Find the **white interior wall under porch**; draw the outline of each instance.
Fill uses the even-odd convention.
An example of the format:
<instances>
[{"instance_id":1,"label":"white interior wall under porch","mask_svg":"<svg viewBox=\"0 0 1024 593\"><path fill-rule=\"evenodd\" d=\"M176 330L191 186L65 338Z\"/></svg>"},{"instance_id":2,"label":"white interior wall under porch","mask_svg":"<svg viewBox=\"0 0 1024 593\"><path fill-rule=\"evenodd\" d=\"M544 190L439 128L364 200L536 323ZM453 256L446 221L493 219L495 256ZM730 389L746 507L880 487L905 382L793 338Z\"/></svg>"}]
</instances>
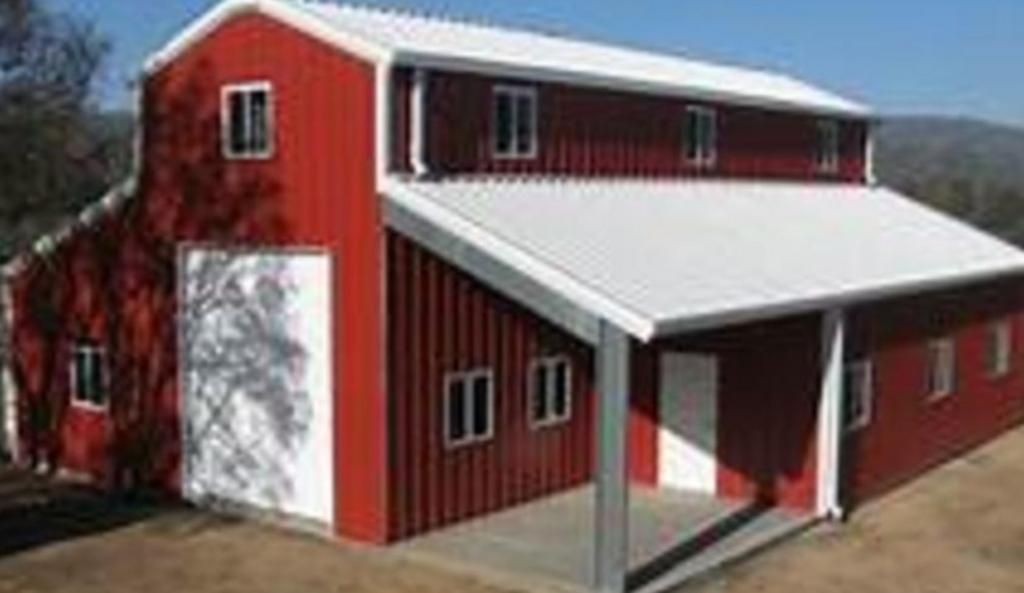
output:
<instances>
[{"instance_id":1,"label":"white interior wall under porch","mask_svg":"<svg viewBox=\"0 0 1024 593\"><path fill-rule=\"evenodd\" d=\"M331 260L325 252L300 250L227 249L192 247L182 249L179 259L180 305L179 309L183 448L182 486L184 498L195 502L254 510L326 527L334 524L334 462L331 318L332 281Z\"/></svg>"}]
</instances>

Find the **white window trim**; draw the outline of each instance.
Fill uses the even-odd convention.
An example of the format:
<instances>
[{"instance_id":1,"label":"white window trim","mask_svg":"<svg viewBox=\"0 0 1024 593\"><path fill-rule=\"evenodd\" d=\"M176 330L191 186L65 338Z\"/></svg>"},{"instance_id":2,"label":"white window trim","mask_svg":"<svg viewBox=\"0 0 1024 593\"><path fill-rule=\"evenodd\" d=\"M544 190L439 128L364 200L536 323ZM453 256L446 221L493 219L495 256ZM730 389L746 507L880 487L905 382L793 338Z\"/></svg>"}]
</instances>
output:
<instances>
[{"instance_id":1,"label":"white window trim","mask_svg":"<svg viewBox=\"0 0 1024 593\"><path fill-rule=\"evenodd\" d=\"M552 427L567 423L573 418L573 377L571 359L565 355L555 355L557 356L536 357L532 359L528 367L527 416L530 428L536 430ZM537 368L542 366L547 367L548 371L547 377L548 381L547 392L548 401L547 410L553 410L554 392L556 374L551 371L560 364L564 364L566 369L565 377L566 401L565 413L560 415L551 413L545 419L535 419L533 413L534 407L535 389L534 374Z\"/></svg>"},{"instance_id":2,"label":"white window trim","mask_svg":"<svg viewBox=\"0 0 1024 593\"><path fill-rule=\"evenodd\" d=\"M957 373L956 346L954 337L948 336L929 340L926 347L927 362L928 366L926 370L929 375L926 376L928 387L931 388L933 369L931 365L932 349L939 349L948 351L948 368L938 370L949 376L942 389L929 391L927 398L929 402L936 402L950 397L956 390Z\"/></svg>"},{"instance_id":3,"label":"white window trim","mask_svg":"<svg viewBox=\"0 0 1024 593\"><path fill-rule=\"evenodd\" d=\"M688 163L697 169L712 169L717 167L719 134L718 129L718 113L716 108L700 105L686 105L684 132L684 155ZM688 129L691 113L698 117L708 117L712 123L708 150L706 154L700 150L695 150L693 158L688 154L690 150L689 141L690 134Z\"/></svg>"},{"instance_id":4,"label":"white window trim","mask_svg":"<svg viewBox=\"0 0 1024 593\"><path fill-rule=\"evenodd\" d=\"M494 437L495 429L495 375L492 368L479 368L474 370L464 371L453 371L445 373L443 384L443 438L446 449L452 450L489 441ZM466 386L463 390L463 394L469 394L465 407L466 415L465 419L466 425L465 436L457 440L451 439L450 423L451 419L449 414L451 393L450 385L458 381L466 382ZM487 429L484 434L476 435L470 429L474 416L474 406L475 399L472 395L472 387L475 380L481 378L486 378L488 387L487 395L488 421Z\"/></svg>"},{"instance_id":5,"label":"white window trim","mask_svg":"<svg viewBox=\"0 0 1024 593\"><path fill-rule=\"evenodd\" d=\"M996 380L1001 379L1009 375L1012 369L1013 362L1014 338L1013 325L1011 319L1002 319L991 323L988 327L986 349L994 346L998 349L994 352L986 352L986 373L989 379ZM995 356L996 367L988 369L989 356ZM994 344L991 340L995 340Z\"/></svg>"},{"instance_id":6,"label":"white window trim","mask_svg":"<svg viewBox=\"0 0 1024 593\"><path fill-rule=\"evenodd\" d=\"M69 362L69 380L70 405L75 408L88 411L105 413L109 411L110 401L110 377L106 349L101 346L83 343L74 343L71 348L71 356ZM77 376L78 372L76 364L79 354L91 354L97 355L100 360L104 394L103 403L99 404L83 398L77 391Z\"/></svg>"},{"instance_id":7,"label":"white window trim","mask_svg":"<svg viewBox=\"0 0 1024 593\"><path fill-rule=\"evenodd\" d=\"M870 359L864 358L847 363L846 373L865 373L866 377L864 387L866 391L861 408L861 415L846 422L844 428L845 433L852 433L860 431L870 425L873 418L875 390L875 383L874 364ZM851 393L845 393L844 398L850 397Z\"/></svg>"},{"instance_id":8,"label":"white window trim","mask_svg":"<svg viewBox=\"0 0 1024 593\"><path fill-rule=\"evenodd\" d=\"M825 174L835 174L839 172L840 166L841 138L841 127L838 121L830 119L817 120L816 129L817 133L815 159L815 167L818 173ZM827 133L832 142L824 146L823 141Z\"/></svg>"},{"instance_id":9,"label":"white window trim","mask_svg":"<svg viewBox=\"0 0 1024 593\"><path fill-rule=\"evenodd\" d=\"M228 160L268 160L273 158L276 141L275 101L273 85L268 81L250 81L224 85L221 89L221 145L223 157ZM230 97L236 93L249 93L257 91L265 91L267 96L267 145L265 150L252 152L235 152L231 145L231 128ZM248 117L245 117L245 125L249 125Z\"/></svg>"},{"instance_id":10,"label":"white window trim","mask_svg":"<svg viewBox=\"0 0 1024 593\"><path fill-rule=\"evenodd\" d=\"M531 86L500 84L493 87L491 98L491 127L492 131L491 146L492 157L498 160L531 160L537 158L539 150L539 99L536 87ZM511 96L513 108L511 114L513 135L508 151L501 151L498 147L498 119L497 115L498 97L503 94ZM530 143L529 150L525 152L519 152L516 147L517 143L514 131L518 129L518 113L515 108L516 98L528 97L534 106L531 112Z\"/></svg>"}]
</instances>

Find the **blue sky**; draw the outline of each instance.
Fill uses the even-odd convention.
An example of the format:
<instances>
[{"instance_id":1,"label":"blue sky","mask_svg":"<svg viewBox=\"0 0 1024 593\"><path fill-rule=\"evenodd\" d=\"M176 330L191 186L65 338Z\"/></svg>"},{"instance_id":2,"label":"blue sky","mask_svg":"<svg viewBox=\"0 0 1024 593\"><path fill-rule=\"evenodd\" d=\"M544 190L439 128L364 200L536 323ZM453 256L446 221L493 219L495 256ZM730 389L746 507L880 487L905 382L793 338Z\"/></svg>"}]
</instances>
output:
<instances>
[{"instance_id":1,"label":"blue sky","mask_svg":"<svg viewBox=\"0 0 1024 593\"><path fill-rule=\"evenodd\" d=\"M787 0L781 3L762 0L441 0L368 0L363 3L405 7L529 26L737 64L781 69L869 103L884 113L921 113L972 116L1024 126L1024 0ZM123 90L146 56L215 0L43 0L54 8L87 16L110 37L115 47L102 84L103 101L110 106L129 106L129 94Z\"/></svg>"}]
</instances>

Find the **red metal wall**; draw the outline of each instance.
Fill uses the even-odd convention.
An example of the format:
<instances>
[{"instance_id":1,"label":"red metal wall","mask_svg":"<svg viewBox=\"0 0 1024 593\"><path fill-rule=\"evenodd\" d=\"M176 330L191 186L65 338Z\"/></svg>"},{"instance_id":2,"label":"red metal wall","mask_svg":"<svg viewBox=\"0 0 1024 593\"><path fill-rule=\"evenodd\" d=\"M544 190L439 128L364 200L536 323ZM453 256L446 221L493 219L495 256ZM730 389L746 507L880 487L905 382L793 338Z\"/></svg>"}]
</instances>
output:
<instances>
[{"instance_id":1,"label":"red metal wall","mask_svg":"<svg viewBox=\"0 0 1024 593\"><path fill-rule=\"evenodd\" d=\"M594 443L593 353L592 349L491 290L401 235L388 233L388 382L392 407L391 490L391 536L396 539L553 493L585 482L591 479ZM448 370L467 370L483 366L493 367L496 378L496 433L491 441L447 451L443 443L443 376ZM573 416L567 424L535 430L527 425L527 368L534 355L568 354L572 362L573 388ZM651 412L641 404L633 404L631 426L651 421L641 418ZM647 445L632 430L630 449Z\"/></svg>"},{"instance_id":2,"label":"red metal wall","mask_svg":"<svg viewBox=\"0 0 1024 593\"><path fill-rule=\"evenodd\" d=\"M1024 280L1008 280L951 291L889 301L856 308L850 313L849 330L850 357L871 356L875 370L875 393L873 417L870 426L847 437L844 473L847 493L854 502L882 493L971 447L982 443L1024 420ZM932 402L927 400L925 389L927 339L948 334L955 336L957 357L956 390L951 396ZM986 330L991 322L1006 318L1013 322L1014 346L1010 375L996 380L985 376Z\"/></svg>"},{"instance_id":3,"label":"red metal wall","mask_svg":"<svg viewBox=\"0 0 1024 593\"><path fill-rule=\"evenodd\" d=\"M817 413L820 394L820 316L805 315L726 328L660 341L645 350L645 356L655 362L665 350L712 354L719 358L718 447L718 489L721 496L747 500L752 499L807 510L813 509L816 487ZM646 440L646 445L634 448L653 452L645 455L645 477L657 481L657 423L652 423L635 440ZM650 372L650 391L634 394L656 408L659 378L656 361Z\"/></svg>"},{"instance_id":4,"label":"red metal wall","mask_svg":"<svg viewBox=\"0 0 1024 593\"><path fill-rule=\"evenodd\" d=\"M711 171L694 170L683 157L682 130L687 100L546 83L534 85L539 89L539 154L532 160L494 160L491 155L492 85L497 82L520 82L490 79L477 75L432 71L429 84L428 160L438 173L528 173L609 176L708 176L863 181L867 124L853 120L843 122L840 173L824 176L815 171L816 117L801 114L719 104L719 165ZM407 72L396 86L394 104L407 106L409 89ZM395 169L408 170L407 153L396 154ZM396 108L395 127L408 130L408 119Z\"/></svg>"},{"instance_id":5,"label":"red metal wall","mask_svg":"<svg viewBox=\"0 0 1024 593\"><path fill-rule=\"evenodd\" d=\"M152 338L116 349L124 364L160 353L169 358L154 370L166 379L137 393L161 412L151 425L161 430L155 457L168 460L159 479L167 487L176 488L179 443L175 352L175 277L177 246L183 242L264 246L306 246L327 249L332 254L335 281L333 313L336 419L336 522L341 533L359 539L382 542L386 537L387 413L382 374L383 235L378 201L374 191L373 68L276 22L254 14L235 17L146 81L145 166L140 193L132 205L111 219L119 231L101 231L103 250L62 249L55 261L86 259L89 271L74 277L41 277L43 293L48 282L56 292L80 295L109 286L119 298L93 308L91 315L124 319L135 315L126 333ZM224 161L220 147L220 90L223 83L265 79L273 82L276 144L273 158L261 161ZM105 466L118 443L108 441L113 424L139 425L134 415L114 411L113 418L81 418L74 412L60 416L62 464L89 470ZM31 290L21 290L16 314L22 338L30 343L45 322L33 313ZM109 330L96 329L93 339L113 341ZM40 376L45 366L29 360L25 367ZM57 400L67 400L66 388L58 384L53 391ZM66 363L57 363L58 376L66 373ZM114 401L129 399L124 393L113 393ZM117 277L100 274L100 270L117 271ZM66 348L66 336L60 336L58 347ZM40 270L49 264L36 263L31 268Z\"/></svg>"}]
</instances>

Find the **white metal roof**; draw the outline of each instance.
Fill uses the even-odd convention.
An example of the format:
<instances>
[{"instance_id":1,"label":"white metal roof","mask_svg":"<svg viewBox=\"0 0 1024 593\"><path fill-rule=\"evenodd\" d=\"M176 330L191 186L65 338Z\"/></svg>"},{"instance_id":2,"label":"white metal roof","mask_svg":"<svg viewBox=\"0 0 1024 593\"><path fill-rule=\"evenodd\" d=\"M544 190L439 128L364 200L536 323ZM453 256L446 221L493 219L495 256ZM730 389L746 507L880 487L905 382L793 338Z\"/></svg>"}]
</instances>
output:
<instances>
[{"instance_id":1,"label":"white metal roof","mask_svg":"<svg viewBox=\"0 0 1024 593\"><path fill-rule=\"evenodd\" d=\"M384 188L388 199L447 233L453 234L598 316L613 321L640 338L883 297L1015 272L1024 272L1024 252L1008 244L884 188L854 185L678 180L657 181L495 180L409 181L391 177Z\"/></svg>"},{"instance_id":2,"label":"white metal roof","mask_svg":"<svg viewBox=\"0 0 1024 593\"><path fill-rule=\"evenodd\" d=\"M865 106L783 74L747 68L718 65L671 55L531 31L417 14L312 0L225 0L189 27L149 61L148 70L159 67L209 32L222 20L244 10L257 10L341 47L373 60L471 71L684 96L860 117L870 115Z\"/></svg>"}]
</instances>

